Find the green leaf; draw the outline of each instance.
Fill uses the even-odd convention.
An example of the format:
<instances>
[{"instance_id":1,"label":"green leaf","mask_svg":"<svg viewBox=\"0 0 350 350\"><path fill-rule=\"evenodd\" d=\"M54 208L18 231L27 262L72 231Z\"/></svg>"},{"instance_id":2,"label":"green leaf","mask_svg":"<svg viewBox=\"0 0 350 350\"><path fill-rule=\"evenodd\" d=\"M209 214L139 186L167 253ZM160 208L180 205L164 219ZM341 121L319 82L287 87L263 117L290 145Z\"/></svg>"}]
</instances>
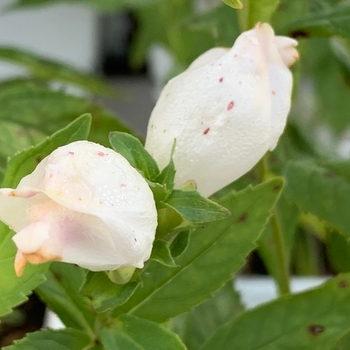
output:
<instances>
[{"instance_id":1,"label":"green leaf","mask_svg":"<svg viewBox=\"0 0 350 350\"><path fill-rule=\"evenodd\" d=\"M67 65L48 59L28 51L16 48L2 46L0 49L0 61L5 61L25 67L34 76L41 79L50 81L51 80L59 81L75 85L96 94L101 94L116 95L117 91L106 83L107 82L90 74L85 73Z\"/></svg>"},{"instance_id":2,"label":"green leaf","mask_svg":"<svg viewBox=\"0 0 350 350\"><path fill-rule=\"evenodd\" d=\"M97 10L109 12L118 11L132 7L141 7L146 6L150 4L156 3L160 0L121 0L117 1L113 0L60 0L17 0L15 3L10 5L8 8L14 10L21 7L27 7L45 5L64 3L83 4L93 7Z\"/></svg>"},{"instance_id":3,"label":"green leaf","mask_svg":"<svg viewBox=\"0 0 350 350\"><path fill-rule=\"evenodd\" d=\"M150 259L157 261L162 264L169 267L175 267L176 265L173 258L171 254L171 252L166 241L160 240L155 240L153 244L152 253Z\"/></svg>"},{"instance_id":4,"label":"green leaf","mask_svg":"<svg viewBox=\"0 0 350 350\"><path fill-rule=\"evenodd\" d=\"M254 249L256 241L270 215L270 211L279 194L283 184L281 178L277 178L253 188L249 187L239 193L232 193L221 200L220 204L230 209L232 215L226 219L208 224L194 231L191 235L187 249L180 255L174 259L178 267L169 268L158 263L150 261L140 274L142 282L128 302L114 311L114 315L122 314L128 312L138 316L161 322L189 310L194 306L209 298L214 291L218 289L226 282L231 279L233 274L244 265L246 256Z\"/></svg>"},{"instance_id":5,"label":"green leaf","mask_svg":"<svg viewBox=\"0 0 350 350\"><path fill-rule=\"evenodd\" d=\"M4 224L0 222L0 272L1 276L0 283L0 316L10 312L11 308L26 300L26 296L41 282L44 280L43 272L47 269L48 264L36 265L28 265L21 277L17 277L13 267L16 251L14 243L12 241L12 231ZM25 176L32 172L40 161L58 147L74 141L86 138L89 131L91 120L91 116L87 115L83 115L65 128L57 132L40 144L27 150L17 154L8 161L8 166L2 186L2 187L15 188L20 180Z\"/></svg>"},{"instance_id":6,"label":"green leaf","mask_svg":"<svg viewBox=\"0 0 350 350\"><path fill-rule=\"evenodd\" d=\"M239 349L250 350L254 349L269 350L292 349L305 350L309 349L316 350L331 349L349 329L350 319L350 275L346 274L336 277L319 288L299 294L287 296L247 312L222 326L199 350L216 350Z\"/></svg>"},{"instance_id":7,"label":"green leaf","mask_svg":"<svg viewBox=\"0 0 350 350\"><path fill-rule=\"evenodd\" d=\"M93 335L93 333L95 319L91 309L89 300L80 294L79 290L84 280L86 272L81 268L76 265L53 262L51 265L49 270L46 274L46 281L36 288L36 292L51 310L56 313L65 326L80 330Z\"/></svg>"},{"instance_id":8,"label":"green leaf","mask_svg":"<svg viewBox=\"0 0 350 350\"><path fill-rule=\"evenodd\" d=\"M71 329L63 329L61 330L44 330L32 333L28 333L28 335L23 339L15 341L13 345L5 347L4 350L49 350L82 350L87 349L91 341L87 335L79 331Z\"/></svg>"},{"instance_id":9,"label":"green leaf","mask_svg":"<svg viewBox=\"0 0 350 350\"><path fill-rule=\"evenodd\" d=\"M121 330L103 329L101 333L102 343L106 350L181 350L185 350L186 348L177 335L166 328L154 322L139 318L133 315L125 314L119 317L120 325Z\"/></svg>"},{"instance_id":10,"label":"green leaf","mask_svg":"<svg viewBox=\"0 0 350 350\"><path fill-rule=\"evenodd\" d=\"M339 341L331 350L348 350L350 347L350 331L348 331Z\"/></svg>"},{"instance_id":11,"label":"green leaf","mask_svg":"<svg viewBox=\"0 0 350 350\"><path fill-rule=\"evenodd\" d=\"M41 85L32 81L17 82L19 83L14 82L6 84L0 88L0 128L4 131L0 133L0 167L5 167L7 157L11 156L15 153L43 141L45 137L64 127L78 116L87 113L92 113L92 119L91 132L89 140L108 146L108 135L111 130L128 131L128 128L101 107L86 100L75 96L68 95L61 91L53 91L44 85Z\"/></svg>"},{"instance_id":12,"label":"green leaf","mask_svg":"<svg viewBox=\"0 0 350 350\"><path fill-rule=\"evenodd\" d=\"M175 172L176 174L175 165L173 159L173 155L175 150L176 144L176 140L174 140L173 146L171 152L169 163L161 172L157 177L155 181L161 184L164 184L168 190L169 191L171 192L173 190L175 182Z\"/></svg>"},{"instance_id":13,"label":"green leaf","mask_svg":"<svg viewBox=\"0 0 350 350\"><path fill-rule=\"evenodd\" d=\"M172 257L175 258L182 254L187 248L189 243L190 233L190 231L183 231L179 233L178 233L172 242L170 246L170 249Z\"/></svg>"},{"instance_id":14,"label":"green leaf","mask_svg":"<svg viewBox=\"0 0 350 350\"><path fill-rule=\"evenodd\" d=\"M177 317L171 321L175 331L180 335L189 350L197 350L219 327L241 314L244 310L244 308L241 303L238 293L233 290L232 280L228 282L228 283L214 294L213 298L207 300L193 309L190 313L184 314Z\"/></svg>"},{"instance_id":15,"label":"green leaf","mask_svg":"<svg viewBox=\"0 0 350 350\"><path fill-rule=\"evenodd\" d=\"M310 212L322 219L326 221L328 225L343 232L350 238L350 217L348 211L350 204L350 199L348 195L350 188L350 179L347 171L350 167L348 161L327 163L322 165L318 165L310 161L296 161L289 164L286 169L286 195L295 202L298 207L305 212Z\"/></svg>"},{"instance_id":16,"label":"green leaf","mask_svg":"<svg viewBox=\"0 0 350 350\"><path fill-rule=\"evenodd\" d=\"M342 234L336 231L332 231L327 233L326 240L325 245L326 243L326 247L327 255L328 259L333 268L338 272L350 272L350 244L349 239Z\"/></svg>"},{"instance_id":17,"label":"green leaf","mask_svg":"<svg viewBox=\"0 0 350 350\"><path fill-rule=\"evenodd\" d=\"M156 232L156 235L157 239L161 239L171 232L183 223L183 219L181 215L174 209L170 207L164 207L161 202L158 206L157 210L158 216L158 224ZM156 196L155 199L157 201Z\"/></svg>"},{"instance_id":18,"label":"green leaf","mask_svg":"<svg viewBox=\"0 0 350 350\"><path fill-rule=\"evenodd\" d=\"M216 220L220 220L225 218L230 215L230 211L218 204L200 195L199 191L191 191L173 190L169 196L164 203L165 205L170 207L176 210L183 218L191 223L199 224Z\"/></svg>"},{"instance_id":19,"label":"green leaf","mask_svg":"<svg viewBox=\"0 0 350 350\"><path fill-rule=\"evenodd\" d=\"M242 9L243 6L240 0L222 0L225 4L235 9Z\"/></svg>"},{"instance_id":20,"label":"green leaf","mask_svg":"<svg viewBox=\"0 0 350 350\"><path fill-rule=\"evenodd\" d=\"M93 272L89 271L87 275L84 284L81 289L81 294L88 296L91 300L94 307L98 312L102 312L107 311L126 302L131 296L134 292L138 284L138 281L132 281L128 283L124 284L115 284L110 280L105 272Z\"/></svg>"},{"instance_id":21,"label":"green leaf","mask_svg":"<svg viewBox=\"0 0 350 350\"><path fill-rule=\"evenodd\" d=\"M167 185L160 184L156 182L153 182L148 180L147 182L153 194L154 199L156 203L162 202L163 201L168 197L170 192L168 190L166 186Z\"/></svg>"},{"instance_id":22,"label":"green leaf","mask_svg":"<svg viewBox=\"0 0 350 350\"><path fill-rule=\"evenodd\" d=\"M279 0L242 0L243 4L242 10L237 13L242 32L251 28L259 22L270 22L272 15L276 9L279 3Z\"/></svg>"},{"instance_id":23,"label":"green leaf","mask_svg":"<svg viewBox=\"0 0 350 350\"><path fill-rule=\"evenodd\" d=\"M299 211L297 207L289 202L285 197L283 192L276 204L276 211L283 236L283 241L288 261L290 261L291 255L291 251L293 246L296 227L299 215ZM278 260L277 258L276 245L273 235L272 226L271 228L271 221L266 227L258 241L258 250L259 254L263 260L265 266L269 273L279 282L282 278Z\"/></svg>"},{"instance_id":24,"label":"green leaf","mask_svg":"<svg viewBox=\"0 0 350 350\"><path fill-rule=\"evenodd\" d=\"M298 35L304 37L329 37L335 35L339 35L349 37L350 35L350 5L345 5L323 7L323 10L311 13L301 17L292 22L289 23L278 31L288 35Z\"/></svg>"},{"instance_id":25,"label":"green leaf","mask_svg":"<svg viewBox=\"0 0 350 350\"><path fill-rule=\"evenodd\" d=\"M119 153L126 158L133 167L141 171L145 176L148 180L152 181L159 175L159 170L157 164L150 154L146 151L141 143L138 139L131 135L127 133L117 132L112 132L109 137L111 145L115 151Z\"/></svg>"}]
</instances>

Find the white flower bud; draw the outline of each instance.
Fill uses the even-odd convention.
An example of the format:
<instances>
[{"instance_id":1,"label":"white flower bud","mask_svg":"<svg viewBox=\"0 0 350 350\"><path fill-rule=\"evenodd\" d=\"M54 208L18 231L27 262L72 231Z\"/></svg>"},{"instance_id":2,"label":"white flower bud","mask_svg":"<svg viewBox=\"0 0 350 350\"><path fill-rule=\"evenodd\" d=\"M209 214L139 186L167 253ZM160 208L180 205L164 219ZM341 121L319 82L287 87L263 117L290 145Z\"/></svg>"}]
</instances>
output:
<instances>
[{"instance_id":1,"label":"white flower bud","mask_svg":"<svg viewBox=\"0 0 350 350\"><path fill-rule=\"evenodd\" d=\"M43 160L30 175L23 178L16 189L0 189L0 219L17 232L13 239L18 249L15 262L16 275L21 275L27 262L36 264L48 261L62 261L77 264L92 271L111 270L126 266L141 268L150 255L157 225L157 213L152 193L143 177L131 166L125 158L111 149L86 141L78 141L59 148Z\"/></svg>"},{"instance_id":2,"label":"white flower bud","mask_svg":"<svg viewBox=\"0 0 350 350\"><path fill-rule=\"evenodd\" d=\"M209 50L194 61L186 71L169 81L163 90L150 118L145 147L156 160L160 168L166 166L174 139L176 139L174 158L176 170L176 187L180 187L189 180L194 180L197 184L198 189L203 195L208 196L241 176L251 169L267 151L274 148L285 126L290 106L292 83L292 75L288 68L298 57L295 40L285 37L276 37L270 25L258 23L255 28L240 35L231 49L219 48Z\"/></svg>"}]
</instances>

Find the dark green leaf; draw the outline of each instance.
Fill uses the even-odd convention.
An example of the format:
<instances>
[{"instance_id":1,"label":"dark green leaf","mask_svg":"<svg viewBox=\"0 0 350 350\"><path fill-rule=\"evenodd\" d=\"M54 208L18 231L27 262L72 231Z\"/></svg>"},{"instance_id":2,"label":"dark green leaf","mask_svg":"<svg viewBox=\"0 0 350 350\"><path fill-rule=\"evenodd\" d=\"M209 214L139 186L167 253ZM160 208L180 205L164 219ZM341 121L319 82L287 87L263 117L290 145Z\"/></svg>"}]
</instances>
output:
<instances>
[{"instance_id":1,"label":"dark green leaf","mask_svg":"<svg viewBox=\"0 0 350 350\"><path fill-rule=\"evenodd\" d=\"M28 333L27 337L21 340L15 341L15 344L4 348L4 350L63 350L82 350L87 349L91 341L87 335L79 331L71 329L64 329L62 330L44 330L32 333Z\"/></svg>"},{"instance_id":2,"label":"dark green leaf","mask_svg":"<svg viewBox=\"0 0 350 350\"><path fill-rule=\"evenodd\" d=\"M170 207L176 210L183 218L191 223L199 224L216 220L220 220L225 218L230 215L230 211L218 204L200 195L199 191L189 191L173 190L169 196L164 203L165 205Z\"/></svg>"},{"instance_id":3,"label":"dark green leaf","mask_svg":"<svg viewBox=\"0 0 350 350\"><path fill-rule=\"evenodd\" d=\"M151 181L155 180L159 173L158 167L155 161L151 156L144 148L140 141L136 138L128 133L116 132L111 132L109 138L112 146L114 150L124 156L129 162L133 167L139 170L144 174L147 179Z\"/></svg>"},{"instance_id":4,"label":"dark green leaf","mask_svg":"<svg viewBox=\"0 0 350 350\"><path fill-rule=\"evenodd\" d=\"M174 240L172 242L170 246L170 249L172 257L175 258L182 254L187 248L189 243L190 231L183 231L179 233L178 233Z\"/></svg>"},{"instance_id":5,"label":"dark green leaf","mask_svg":"<svg viewBox=\"0 0 350 350\"><path fill-rule=\"evenodd\" d=\"M169 267L173 267L177 266L175 263L170 250L166 241L160 240L156 240L153 244L152 253L150 259L157 261L162 264Z\"/></svg>"},{"instance_id":6,"label":"dark green leaf","mask_svg":"<svg viewBox=\"0 0 350 350\"><path fill-rule=\"evenodd\" d=\"M60 319L66 326L93 334L93 331L95 319L90 306L89 300L80 294L79 290L84 280L86 272L81 268L75 265L54 262L51 265L49 270L46 274L46 281L36 288L36 292L40 297L53 312L55 312Z\"/></svg>"},{"instance_id":7,"label":"dark green leaf","mask_svg":"<svg viewBox=\"0 0 350 350\"><path fill-rule=\"evenodd\" d=\"M268 350L293 349L308 350L318 350L331 349L349 329L350 319L350 274L345 274L337 277L318 288L304 293L284 297L245 313L221 327L199 350L217 350L238 349L251 350L255 349Z\"/></svg>"},{"instance_id":8,"label":"dark green leaf","mask_svg":"<svg viewBox=\"0 0 350 350\"><path fill-rule=\"evenodd\" d=\"M5 224L0 223L0 272L1 276L0 283L0 315L3 315L11 311L11 308L26 300L26 296L41 282L44 280L43 272L48 268L47 264L27 266L22 276L17 278L13 267L16 250L11 238L13 233ZM57 132L40 144L25 151L19 153L9 160L7 169L2 187L15 188L20 180L25 176L32 172L40 161L58 147L77 140L85 139L89 131L91 120L90 115L83 115L65 128Z\"/></svg>"},{"instance_id":9,"label":"dark green leaf","mask_svg":"<svg viewBox=\"0 0 350 350\"><path fill-rule=\"evenodd\" d=\"M194 306L209 298L214 291L218 289L226 282L231 279L233 274L244 265L246 256L254 249L256 241L270 215L270 211L279 194L283 184L280 177L253 188L249 187L239 193L232 193L221 200L220 204L230 209L232 215L226 219L208 224L202 228L198 228L191 234L189 245L183 253L174 259L178 267L169 268L158 263L150 261L140 274L142 282L128 302L114 311L114 315L122 314L128 312L138 316L161 322L189 310Z\"/></svg>"},{"instance_id":10,"label":"dark green leaf","mask_svg":"<svg viewBox=\"0 0 350 350\"><path fill-rule=\"evenodd\" d=\"M95 309L99 312L103 312L115 307L121 305L127 301L131 296L134 292L139 282L134 281L124 284L116 284L111 281L108 277L105 272L88 272L86 279L82 287L81 292L84 295L88 296L91 300Z\"/></svg>"},{"instance_id":11,"label":"dark green leaf","mask_svg":"<svg viewBox=\"0 0 350 350\"><path fill-rule=\"evenodd\" d=\"M226 285L216 292L213 297L194 308L191 312L177 317L171 321L175 331L180 335L189 350L198 350L201 345L222 325L236 317L244 311L244 308L241 303L238 293L233 290L232 281L229 281Z\"/></svg>"},{"instance_id":12,"label":"dark green leaf","mask_svg":"<svg viewBox=\"0 0 350 350\"><path fill-rule=\"evenodd\" d=\"M325 245L326 243L327 256L333 268L338 272L350 272L350 244L349 239L342 234L336 231L332 231L327 233L326 240Z\"/></svg>"},{"instance_id":13,"label":"dark green leaf","mask_svg":"<svg viewBox=\"0 0 350 350\"><path fill-rule=\"evenodd\" d=\"M166 328L154 322L136 317L133 315L125 314L119 317L120 325L121 330L103 329L102 332L102 342L106 350L185 350L186 348L177 335Z\"/></svg>"},{"instance_id":14,"label":"dark green leaf","mask_svg":"<svg viewBox=\"0 0 350 350\"><path fill-rule=\"evenodd\" d=\"M126 127L113 116L107 112L101 107L81 98L65 94L64 92L51 90L47 87L31 81L20 83L10 82L0 89L0 126L3 130L0 136L0 166L4 167L8 156L12 156L15 153L44 140L45 137L64 127L78 116L88 112L92 114L92 122L90 140L108 146L108 135L110 130L129 131Z\"/></svg>"},{"instance_id":15,"label":"dark green leaf","mask_svg":"<svg viewBox=\"0 0 350 350\"><path fill-rule=\"evenodd\" d=\"M288 24L280 30L281 32L288 35L298 34L304 37L327 37L335 35L348 36L350 35L350 5L344 5L342 6L336 6L326 7L322 10L308 14Z\"/></svg>"}]
</instances>

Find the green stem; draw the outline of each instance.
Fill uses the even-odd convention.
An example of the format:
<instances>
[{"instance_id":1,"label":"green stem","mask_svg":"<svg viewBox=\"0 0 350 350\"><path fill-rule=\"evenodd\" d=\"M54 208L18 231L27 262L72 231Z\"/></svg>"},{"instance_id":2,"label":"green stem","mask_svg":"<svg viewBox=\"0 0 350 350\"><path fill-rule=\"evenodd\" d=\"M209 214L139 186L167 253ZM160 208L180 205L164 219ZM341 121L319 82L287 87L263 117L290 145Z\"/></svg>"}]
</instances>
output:
<instances>
[{"instance_id":1,"label":"green stem","mask_svg":"<svg viewBox=\"0 0 350 350\"><path fill-rule=\"evenodd\" d=\"M287 253L285 248L284 237L281 226L276 207L272 211L272 215L270 219L271 230L272 230L277 262L278 270L279 274L277 280L279 291L281 295L290 294L290 279L288 258ZM260 172L262 181L266 181L270 176L268 168L268 154L266 154L261 160L259 164L260 166Z\"/></svg>"},{"instance_id":2,"label":"green stem","mask_svg":"<svg viewBox=\"0 0 350 350\"><path fill-rule=\"evenodd\" d=\"M271 228L273 233L273 237L276 251L276 256L279 269L279 277L277 282L278 284L280 294L284 295L286 294L290 294L290 279L288 261L287 253L286 253L283 235L276 208L274 208L272 212L272 216L270 220Z\"/></svg>"}]
</instances>

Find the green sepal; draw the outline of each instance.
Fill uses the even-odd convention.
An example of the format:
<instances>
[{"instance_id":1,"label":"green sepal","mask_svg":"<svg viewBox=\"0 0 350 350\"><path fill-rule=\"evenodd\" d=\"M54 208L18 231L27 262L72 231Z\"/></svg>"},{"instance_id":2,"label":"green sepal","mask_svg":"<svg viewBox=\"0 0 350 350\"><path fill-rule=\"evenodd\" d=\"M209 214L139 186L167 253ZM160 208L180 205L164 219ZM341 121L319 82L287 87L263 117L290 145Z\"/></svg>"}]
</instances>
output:
<instances>
[{"instance_id":1,"label":"green sepal","mask_svg":"<svg viewBox=\"0 0 350 350\"><path fill-rule=\"evenodd\" d=\"M128 160L130 164L144 174L145 178L151 181L155 180L159 174L159 170L156 162L151 156L144 148L140 140L133 136L127 133L116 131L118 132L111 132L109 136L110 143L115 151L119 153Z\"/></svg>"},{"instance_id":2,"label":"green sepal","mask_svg":"<svg viewBox=\"0 0 350 350\"><path fill-rule=\"evenodd\" d=\"M164 205L174 209L181 215L183 219L193 224L200 224L213 221L220 220L226 218L230 215L230 211L225 208L217 203L212 201L211 200L200 195L199 191L191 191L173 190L166 200L164 201Z\"/></svg>"},{"instance_id":3,"label":"green sepal","mask_svg":"<svg viewBox=\"0 0 350 350\"><path fill-rule=\"evenodd\" d=\"M125 284L116 284L112 282L105 272L93 272L89 271L86 276L84 283L80 291L82 294L88 296L91 300L94 307L96 311L100 312L104 312L109 310L124 303L129 299L136 289L139 283L138 281L132 281Z\"/></svg>"},{"instance_id":4,"label":"green sepal","mask_svg":"<svg viewBox=\"0 0 350 350\"><path fill-rule=\"evenodd\" d=\"M157 261L163 265L170 267L175 267L177 266L173 258L167 242L163 240L157 240L153 242L153 247L150 259Z\"/></svg>"}]
</instances>

